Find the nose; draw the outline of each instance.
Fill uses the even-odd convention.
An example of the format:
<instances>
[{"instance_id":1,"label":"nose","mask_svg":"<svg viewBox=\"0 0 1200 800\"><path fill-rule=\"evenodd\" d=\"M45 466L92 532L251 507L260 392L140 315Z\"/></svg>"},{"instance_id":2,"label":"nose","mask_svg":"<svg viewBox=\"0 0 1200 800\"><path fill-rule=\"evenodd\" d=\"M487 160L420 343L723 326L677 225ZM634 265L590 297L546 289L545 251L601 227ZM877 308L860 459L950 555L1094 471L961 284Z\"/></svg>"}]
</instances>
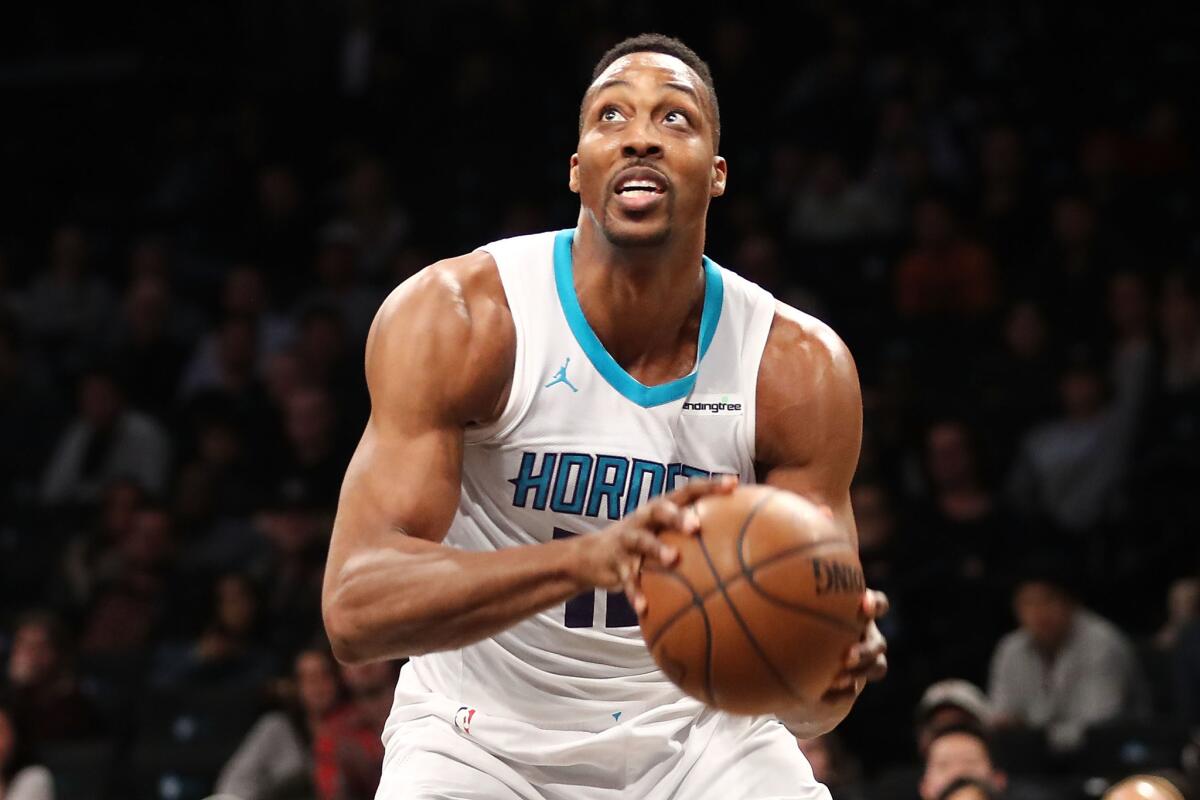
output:
<instances>
[{"instance_id":1,"label":"nose","mask_svg":"<svg viewBox=\"0 0 1200 800\"><path fill-rule=\"evenodd\" d=\"M626 126L626 137L622 145L622 155L628 158L640 158L657 157L662 155L661 139L656 128L649 119L645 119L638 124Z\"/></svg>"}]
</instances>

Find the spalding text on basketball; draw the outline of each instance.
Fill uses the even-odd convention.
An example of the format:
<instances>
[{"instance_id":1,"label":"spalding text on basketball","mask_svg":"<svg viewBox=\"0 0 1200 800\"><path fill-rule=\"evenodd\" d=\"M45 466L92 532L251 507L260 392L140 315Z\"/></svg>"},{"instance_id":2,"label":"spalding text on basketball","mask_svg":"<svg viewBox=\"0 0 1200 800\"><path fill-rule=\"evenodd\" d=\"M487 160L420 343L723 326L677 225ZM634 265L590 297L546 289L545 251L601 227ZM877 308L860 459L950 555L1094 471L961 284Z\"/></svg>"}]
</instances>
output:
<instances>
[{"instance_id":1,"label":"spalding text on basketball","mask_svg":"<svg viewBox=\"0 0 1200 800\"><path fill-rule=\"evenodd\" d=\"M811 559L815 584L815 591L818 596L833 593L862 593L865 589L865 580L862 570L850 564L818 558Z\"/></svg>"}]
</instances>

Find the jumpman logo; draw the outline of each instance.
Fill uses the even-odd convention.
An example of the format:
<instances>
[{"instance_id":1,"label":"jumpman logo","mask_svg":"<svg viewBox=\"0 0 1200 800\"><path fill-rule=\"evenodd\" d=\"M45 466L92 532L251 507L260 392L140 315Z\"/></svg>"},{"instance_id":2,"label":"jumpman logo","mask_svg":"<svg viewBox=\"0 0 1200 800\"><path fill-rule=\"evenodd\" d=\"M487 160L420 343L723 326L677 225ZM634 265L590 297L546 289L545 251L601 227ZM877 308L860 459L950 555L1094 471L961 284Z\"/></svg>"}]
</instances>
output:
<instances>
[{"instance_id":1,"label":"jumpman logo","mask_svg":"<svg viewBox=\"0 0 1200 800\"><path fill-rule=\"evenodd\" d=\"M546 384L544 388L549 388L560 383L567 385L573 392L579 391L569 380L566 376L566 371L570 361L568 356L563 364L556 373L554 378L550 383Z\"/></svg>"}]
</instances>

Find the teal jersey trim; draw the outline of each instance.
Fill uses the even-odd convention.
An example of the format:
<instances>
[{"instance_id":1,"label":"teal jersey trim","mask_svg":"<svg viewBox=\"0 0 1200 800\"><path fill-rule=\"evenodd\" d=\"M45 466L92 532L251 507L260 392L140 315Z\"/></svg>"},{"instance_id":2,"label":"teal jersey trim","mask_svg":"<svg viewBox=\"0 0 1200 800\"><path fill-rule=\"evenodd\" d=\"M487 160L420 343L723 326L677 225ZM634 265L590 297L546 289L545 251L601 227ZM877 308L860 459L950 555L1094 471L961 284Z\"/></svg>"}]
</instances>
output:
<instances>
[{"instance_id":1,"label":"teal jersey trim","mask_svg":"<svg viewBox=\"0 0 1200 800\"><path fill-rule=\"evenodd\" d=\"M582 311L574 286L572 248L574 229L567 229L557 233L554 246L554 268L557 293L563 312L576 340L594 367L615 390L634 403L647 408L686 398L695 384L697 371L714 337L723 305L723 280L717 265L705 256L702 260L705 277L705 292L699 331L697 366L689 375L655 386L646 386L633 377L613 359L595 334Z\"/></svg>"}]
</instances>

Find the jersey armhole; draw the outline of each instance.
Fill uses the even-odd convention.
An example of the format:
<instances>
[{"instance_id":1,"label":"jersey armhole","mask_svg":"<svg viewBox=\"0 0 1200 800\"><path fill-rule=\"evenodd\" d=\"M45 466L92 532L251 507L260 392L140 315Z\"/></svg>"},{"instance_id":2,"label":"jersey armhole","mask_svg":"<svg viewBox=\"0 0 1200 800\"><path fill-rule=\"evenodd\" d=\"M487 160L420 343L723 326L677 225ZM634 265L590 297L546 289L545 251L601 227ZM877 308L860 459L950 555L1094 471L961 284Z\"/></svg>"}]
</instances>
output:
<instances>
[{"instance_id":1,"label":"jersey armhole","mask_svg":"<svg viewBox=\"0 0 1200 800\"><path fill-rule=\"evenodd\" d=\"M513 277L506 267L507 261L502 261L502 255L487 247L480 247L476 252L487 252L495 261L513 321L515 342L514 365L508 396L503 410L497 419L484 425L468 426L464 433L464 442L468 444L483 444L493 442L502 438L512 431L524 416L532 402L533 394L528 389L525 378L528 371L526 364L526 315L520 307L521 299L519 291L511 283Z\"/></svg>"},{"instance_id":2,"label":"jersey armhole","mask_svg":"<svg viewBox=\"0 0 1200 800\"><path fill-rule=\"evenodd\" d=\"M774 296L760 288L762 294L753 306L752 317L743 342L743 361L745 372L743 378L745 382L747 399L741 445L752 475L754 474L756 463L756 439L757 387L762 359L775 315L776 302Z\"/></svg>"}]
</instances>

